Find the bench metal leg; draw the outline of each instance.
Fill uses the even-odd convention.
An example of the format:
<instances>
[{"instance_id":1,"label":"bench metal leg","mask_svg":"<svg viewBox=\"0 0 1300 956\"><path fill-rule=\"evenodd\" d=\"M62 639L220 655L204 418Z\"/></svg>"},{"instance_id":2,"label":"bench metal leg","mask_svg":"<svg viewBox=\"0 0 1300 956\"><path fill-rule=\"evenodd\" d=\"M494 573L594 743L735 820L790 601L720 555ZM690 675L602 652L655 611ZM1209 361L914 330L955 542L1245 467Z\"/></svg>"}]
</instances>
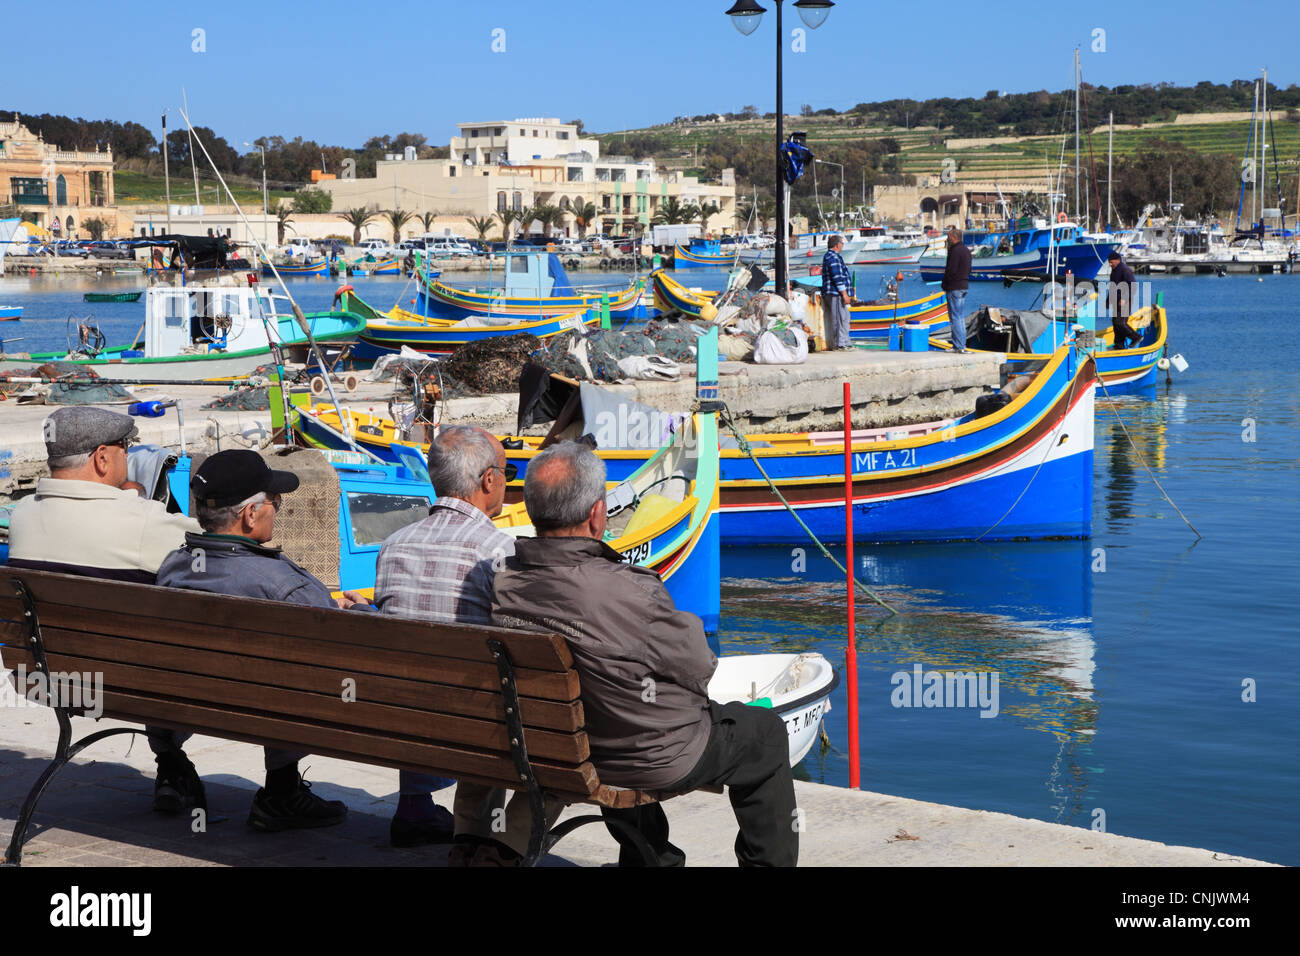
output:
<instances>
[{"instance_id":1,"label":"bench metal leg","mask_svg":"<svg viewBox=\"0 0 1300 956\"><path fill-rule=\"evenodd\" d=\"M617 819L612 819L596 814L588 814L567 820L553 828L547 838L546 847L547 852L564 837L579 828L588 824L603 823L618 830L631 839L641 856L646 867L660 867L659 857L639 829Z\"/></svg>"},{"instance_id":2,"label":"bench metal leg","mask_svg":"<svg viewBox=\"0 0 1300 956\"><path fill-rule=\"evenodd\" d=\"M117 734L135 734L144 732L128 728L115 728L94 732L73 744L71 722L67 707L53 706L59 730L55 756L39 777L25 799L18 816L4 860L0 866L20 866L23 846L29 824L40 798L55 775L74 757L85 748L98 741ZM35 605L28 590L22 581L14 578L13 582L24 607L24 612L29 628L29 642L38 672L45 675L48 687L53 687Z\"/></svg>"},{"instance_id":3,"label":"bench metal leg","mask_svg":"<svg viewBox=\"0 0 1300 956\"><path fill-rule=\"evenodd\" d=\"M516 771L528 794L531 814L531 823L529 843L522 865L532 867L537 865L545 851L546 825L545 803L542 789L535 779L526 749L515 674L512 661L503 643L489 638L487 645L495 660L499 675L512 756Z\"/></svg>"}]
</instances>

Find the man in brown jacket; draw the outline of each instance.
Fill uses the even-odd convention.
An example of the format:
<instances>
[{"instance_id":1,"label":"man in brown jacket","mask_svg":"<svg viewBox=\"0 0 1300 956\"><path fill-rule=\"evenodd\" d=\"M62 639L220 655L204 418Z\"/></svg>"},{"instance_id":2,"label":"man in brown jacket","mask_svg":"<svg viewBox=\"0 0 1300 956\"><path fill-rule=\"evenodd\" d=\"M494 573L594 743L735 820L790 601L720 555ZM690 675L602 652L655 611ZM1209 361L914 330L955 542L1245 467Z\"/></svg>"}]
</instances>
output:
<instances>
[{"instance_id":1,"label":"man in brown jacket","mask_svg":"<svg viewBox=\"0 0 1300 956\"><path fill-rule=\"evenodd\" d=\"M629 564L602 541L606 520L604 464L586 445L566 441L535 456L527 471L523 497L538 538L517 540L515 554L494 577L493 624L546 630L565 635L579 672L592 760L603 782L617 786L685 792L706 785L726 785L740 829L734 849L740 865L793 866L797 861L796 809L785 723L772 711L739 703L719 704L708 699L707 686L716 666L699 617L677 610L655 571ZM603 810L604 816L636 826L659 853L661 865L684 865L685 855L668 841L668 821L660 804L629 810ZM621 846L620 865L640 865L640 858L630 840L610 827Z\"/></svg>"}]
</instances>

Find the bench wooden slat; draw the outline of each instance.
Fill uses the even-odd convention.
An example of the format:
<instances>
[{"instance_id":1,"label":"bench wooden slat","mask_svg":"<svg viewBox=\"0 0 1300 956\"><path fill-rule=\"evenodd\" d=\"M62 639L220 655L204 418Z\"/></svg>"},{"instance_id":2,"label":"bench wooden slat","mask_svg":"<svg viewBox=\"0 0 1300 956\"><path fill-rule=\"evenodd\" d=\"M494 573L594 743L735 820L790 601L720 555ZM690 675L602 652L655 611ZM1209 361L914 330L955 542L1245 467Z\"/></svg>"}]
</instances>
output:
<instances>
[{"instance_id":1,"label":"bench wooden slat","mask_svg":"<svg viewBox=\"0 0 1300 956\"><path fill-rule=\"evenodd\" d=\"M509 733L503 721L491 721L435 713L360 700L345 702L339 694L325 695L278 688L266 688L242 682L133 666L107 661L93 661L50 654L48 658L52 671L101 674L105 709L117 693L160 698L165 702L179 697L197 704L255 710L272 715L320 720L364 730L418 737L428 740L456 743L509 754ZM580 763L590 757L586 733L558 733L525 727L524 740L530 754L563 763Z\"/></svg>"},{"instance_id":2,"label":"bench wooden slat","mask_svg":"<svg viewBox=\"0 0 1300 956\"><path fill-rule=\"evenodd\" d=\"M502 641L517 666L562 671L572 666L572 657L562 636L538 633L541 640L506 629L424 622L380 615L387 623L382 629L370 626L375 619L367 612L347 612L187 590L185 601L174 600L175 591L139 584L3 567L0 572L22 579L41 606L40 618L62 626L78 627L92 607L102 622L105 612L119 612L134 623L169 622L172 630L183 633L201 625L238 628L253 637L263 634L315 633L321 643L353 644L368 648L421 653L436 639L440 655L490 663L491 659L484 640L490 637ZM22 608L11 586L0 577L0 618L22 617Z\"/></svg>"},{"instance_id":3,"label":"bench wooden slat","mask_svg":"<svg viewBox=\"0 0 1300 956\"><path fill-rule=\"evenodd\" d=\"M176 701L167 702L165 714L159 712L160 701L127 694L106 692L105 711L118 719L202 733L227 738L383 766L396 765L458 778L468 776L497 785L516 788L520 787L511 757L490 755L453 746L436 744L410 737L362 732L350 727L326 726L264 714ZM540 786L565 794L589 795L599 786L594 768L587 762L568 766L548 761L534 760L531 765Z\"/></svg>"},{"instance_id":4,"label":"bench wooden slat","mask_svg":"<svg viewBox=\"0 0 1300 956\"><path fill-rule=\"evenodd\" d=\"M154 669L249 682L267 687L306 691L341 697L346 679L354 680L357 700L497 721L504 721L504 707L499 692L458 687L447 683L431 683L268 660L244 655L153 645L144 642L51 629L52 644L46 646L51 669L65 671L104 671L109 662L140 665ZM574 732L585 726L581 701L560 702L521 696L521 714L525 727ZM10 667L24 662L30 672L35 666L29 651L15 646L0 647L0 655ZM0 624L0 639L14 640L17 635L5 635Z\"/></svg>"},{"instance_id":5,"label":"bench wooden slat","mask_svg":"<svg viewBox=\"0 0 1300 956\"><path fill-rule=\"evenodd\" d=\"M360 682L364 675L399 678L486 691L500 689L496 665L440 656L432 652L420 653L365 649L351 645L322 644L312 638L257 634L253 637L213 627L192 627L190 637L170 630L169 623L150 619L134 627L133 637L116 633L127 629L126 624L105 623L100 631L66 630L41 616L41 629L48 653L59 652L108 659L121 659L130 663L149 664L189 672L202 672L201 667L188 664L200 645L199 655L215 651L256 660L277 661L343 670ZM549 672L520 667L517 671L518 690L524 696L566 702L580 698L576 671ZM26 643L25 625L12 624L0 625L5 644Z\"/></svg>"}]
</instances>

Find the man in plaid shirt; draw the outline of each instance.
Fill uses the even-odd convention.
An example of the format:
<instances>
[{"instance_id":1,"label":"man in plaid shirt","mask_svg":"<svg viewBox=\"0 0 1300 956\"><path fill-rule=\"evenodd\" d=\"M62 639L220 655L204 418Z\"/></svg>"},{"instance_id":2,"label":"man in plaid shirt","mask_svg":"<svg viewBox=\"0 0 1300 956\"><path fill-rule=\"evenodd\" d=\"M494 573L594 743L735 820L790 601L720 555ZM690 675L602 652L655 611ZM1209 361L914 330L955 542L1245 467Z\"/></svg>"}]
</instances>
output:
<instances>
[{"instance_id":1,"label":"man in plaid shirt","mask_svg":"<svg viewBox=\"0 0 1300 956\"><path fill-rule=\"evenodd\" d=\"M490 519L502 511L507 481L514 477L514 466L506 464L505 450L493 436L479 428L455 426L442 429L429 448L429 474L439 495L428 517L393 534L385 541L377 561L375 602L382 613L441 623L490 625L494 575L514 553L514 538L498 530ZM505 807L505 791L461 781L455 796L453 864L464 864L480 853L508 863L526 847L531 817L525 801L513 800L505 815L506 832L492 833L493 811ZM390 828L390 840L396 847L446 842L453 837L452 815L434 804L430 792L452 784L444 778L401 771L399 808Z\"/></svg>"},{"instance_id":2,"label":"man in plaid shirt","mask_svg":"<svg viewBox=\"0 0 1300 956\"><path fill-rule=\"evenodd\" d=\"M850 334L851 275L839 251L843 243L842 237L835 235L830 237L822 265L822 300L827 320L826 336L828 349L841 350L852 349Z\"/></svg>"}]
</instances>

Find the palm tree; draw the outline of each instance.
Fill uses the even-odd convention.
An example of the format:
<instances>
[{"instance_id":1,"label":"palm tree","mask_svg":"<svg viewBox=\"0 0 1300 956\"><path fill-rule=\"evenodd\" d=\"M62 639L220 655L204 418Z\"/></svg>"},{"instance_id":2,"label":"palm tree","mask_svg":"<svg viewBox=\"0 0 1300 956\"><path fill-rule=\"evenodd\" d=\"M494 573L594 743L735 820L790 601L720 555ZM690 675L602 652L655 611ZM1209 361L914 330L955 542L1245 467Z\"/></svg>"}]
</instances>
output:
<instances>
[{"instance_id":1,"label":"palm tree","mask_svg":"<svg viewBox=\"0 0 1300 956\"><path fill-rule=\"evenodd\" d=\"M566 222L566 218L568 214L565 209L558 207L552 207L550 215L548 219L543 221L544 228L549 237L551 228L562 230L565 226Z\"/></svg>"},{"instance_id":2,"label":"palm tree","mask_svg":"<svg viewBox=\"0 0 1300 956\"><path fill-rule=\"evenodd\" d=\"M494 225L494 221L492 217L474 217L468 219L469 224L476 232L479 241L486 241L487 235Z\"/></svg>"},{"instance_id":3,"label":"palm tree","mask_svg":"<svg viewBox=\"0 0 1300 956\"><path fill-rule=\"evenodd\" d=\"M496 218L500 221L502 230L502 240L508 244L510 243L513 237L513 226L519 219L520 214L511 208L506 208L496 213Z\"/></svg>"},{"instance_id":4,"label":"palm tree","mask_svg":"<svg viewBox=\"0 0 1300 956\"><path fill-rule=\"evenodd\" d=\"M699 219L702 231L708 231L708 219L719 212L719 206L716 204L699 204L687 207L688 215L693 213L694 217Z\"/></svg>"},{"instance_id":5,"label":"palm tree","mask_svg":"<svg viewBox=\"0 0 1300 956\"><path fill-rule=\"evenodd\" d=\"M591 203L587 203L584 205L574 205L573 214L575 218L575 224L579 232L579 238L585 238L586 231L594 224L597 219L597 211L595 205Z\"/></svg>"},{"instance_id":6,"label":"palm tree","mask_svg":"<svg viewBox=\"0 0 1300 956\"><path fill-rule=\"evenodd\" d=\"M281 199L271 211L275 216L277 220L277 245L284 245L286 229L290 224L292 220L293 208Z\"/></svg>"},{"instance_id":7,"label":"palm tree","mask_svg":"<svg viewBox=\"0 0 1300 956\"><path fill-rule=\"evenodd\" d=\"M525 207L518 213L518 221L521 234L525 239L529 234L532 224L536 217L535 211L533 207Z\"/></svg>"},{"instance_id":8,"label":"palm tree","mask_svg":"<svg viewBox=\"0 0 1300 956\"><path fill-rule=\"evenodd\" d=\"M356 207L338 214L340 218L353 227L353 245L359 245L361 240L361 231L378 214L364 207Z\"/></svg>"},{"instance_id":9,"label":"palm tree","mask_svg":"<svg viewBox=\"0 0 1300 956\"><path fill-rule=\"evenodd\" d=\"M652 221L656 224L679 224L694 218L693 214L688 216L687 209L675 196L669 196L661 203Z\"/></svg>"},{"instance_id":10,"label":"palm tree","mask_svg":"<svg viewBox=\"0 0 1300 956\"><path fill-rule=\"evenodd\" d=\"M393 243L396 244L401 241L401 229L407 224L417 217L413 213L399 209L387 211L384 215L393 230Z\"/></svg>"},{"instance_id":11,"label":"palm tree","mask_svg":"<svg viewBox=\"0 0 1300 956\"><path fill-rule=\"evenodd\" d=\"M418 216L423 225L424 232L427 234L431 231L432 225L438 214L435 209L434 211L426 211Z\"/></svg>"}]
</instances>

